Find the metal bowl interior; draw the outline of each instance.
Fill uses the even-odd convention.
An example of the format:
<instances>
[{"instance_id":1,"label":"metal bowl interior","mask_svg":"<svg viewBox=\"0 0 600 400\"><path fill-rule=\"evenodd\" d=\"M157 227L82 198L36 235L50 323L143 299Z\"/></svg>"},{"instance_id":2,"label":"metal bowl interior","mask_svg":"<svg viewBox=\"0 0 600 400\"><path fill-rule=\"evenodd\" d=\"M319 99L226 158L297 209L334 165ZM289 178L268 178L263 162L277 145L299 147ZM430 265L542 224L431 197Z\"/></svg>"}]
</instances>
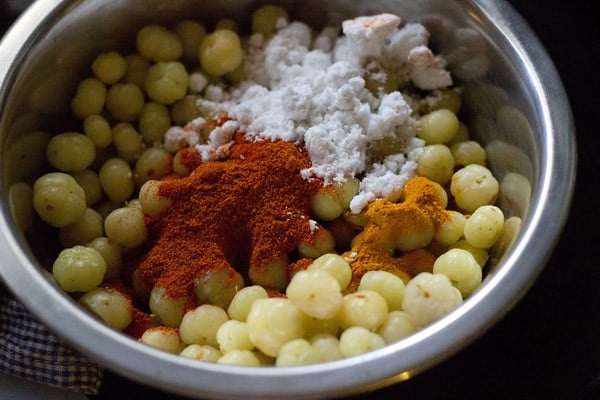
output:
<instances>
[{"instance_id":1,"label":"metal bowl interior","mask_svg":"<svg viewBox=\"0 0 600 400\"><path fill-rule=\"evenodd\" d=\"M44 158L44 147L29 133L71 124L68 114L69 99L76 81L85 75L93 55L101 50L131 48L135 30L149 22L168 23L182 18L195 17L209 24L222 16L238 19L243 26L258 1L118 1L99 0L95 2L38 0L21 17L0 43L0 157L2 180L0 187L1 274L8 287L37 317L79 351L123 376L173 392L194 397L237 398L302 398L339 396L369 390L407 379L454 354L492 326L516 304L540 273L559 235L568 212L574 181L576 159L572 117L562 84L546 52L526 23L505 2L425 0L417 1L282 1L294 19L304 21L317 28L346 18L390 11L409 21L422 21L430 30L432 47L446 56L455 78L464 86L464 116L474 137L486 146L492 170L503 186L499 203L506 215L522 217L523 224L514 244L494 254L483 285L452 314L400 342L358 357L323 364L288 368L247 368L200 363L155 350L106 327L81 309L68 295L53 284L44 273L45 259L38 247L51 239L39 234L30 240L15 226L7 199L10 185L21 180L31 182Z\"/></svg>"}]
</instances>

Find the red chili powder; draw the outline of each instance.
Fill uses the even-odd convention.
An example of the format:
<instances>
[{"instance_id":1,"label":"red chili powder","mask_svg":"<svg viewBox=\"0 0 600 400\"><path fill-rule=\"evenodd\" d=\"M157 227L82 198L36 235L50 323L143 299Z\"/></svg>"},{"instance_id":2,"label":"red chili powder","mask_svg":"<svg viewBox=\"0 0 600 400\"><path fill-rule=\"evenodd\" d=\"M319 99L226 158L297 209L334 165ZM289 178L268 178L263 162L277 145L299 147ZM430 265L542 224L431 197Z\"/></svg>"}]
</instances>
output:
<instances>
[{"instance_id":1,"label":"red chili powder","mask_svg":"<svg viewBox=\"0 0 600 400\"><path fill-rule=\"evenodd\" d=\"M299 242L309 238L312 234L309 223L309 210L311 195L323 184L319 179L306 180L299 174L302 169L310 167L310 159L304 150L291 143L283 141L268 141L246 142L242 134L237 134L228 159L201 163L187 178L163 180L160 187L160 195L173 199L173 205L158 216L149 220L148 226L151 248L139 262L138 273L141 279L151 287L165 287L168 297L185 297L192 299L195 279L211 269L234 269L247 277L248 271L254 269L261 270L274 261L286 256L295 250Z\"/></svg>"}]
</instances>

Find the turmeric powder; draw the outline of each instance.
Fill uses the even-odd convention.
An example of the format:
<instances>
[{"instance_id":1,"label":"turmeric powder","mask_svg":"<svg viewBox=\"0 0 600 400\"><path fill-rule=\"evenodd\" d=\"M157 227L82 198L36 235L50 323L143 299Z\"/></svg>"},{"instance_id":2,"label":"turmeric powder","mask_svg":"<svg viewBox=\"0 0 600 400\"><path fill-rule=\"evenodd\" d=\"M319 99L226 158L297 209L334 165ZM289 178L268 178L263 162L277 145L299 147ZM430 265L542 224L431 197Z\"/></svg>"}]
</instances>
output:
<instances>
[{"instance_id":1,"label":"turmeric powder","mask_svg":"<svg viewBox=\"0 0 600 400\"><path fill-rule=\"evenodd\" d=\"M351 287L357 287L361 277L367 272L373 270L382 270L390 272L398 276L407 283L411 278L421 272L431 272L436 258L434 254L424 249L432 240L436 229L444 222L449 219L449 213L445 210L447 199L444 189L438 184L431 181L424 177L415 177L406 184L404 190L404 200L400 203L395 203L382 199L370 203L365 211L368 221L363 231L355 237L351 249L343 255L351 265L353 272ZM401 252L400 256L395 256L397 251Z\"/></svg>"}]
</instances>

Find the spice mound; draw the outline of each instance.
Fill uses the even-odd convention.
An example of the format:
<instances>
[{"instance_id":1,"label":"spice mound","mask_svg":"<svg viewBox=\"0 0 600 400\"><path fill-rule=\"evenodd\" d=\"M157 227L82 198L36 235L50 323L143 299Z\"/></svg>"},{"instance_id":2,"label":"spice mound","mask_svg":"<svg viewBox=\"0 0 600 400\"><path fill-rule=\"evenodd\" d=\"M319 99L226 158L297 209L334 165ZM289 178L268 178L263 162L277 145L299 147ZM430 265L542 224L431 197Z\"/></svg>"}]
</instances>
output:
<instances>
[{"instance_id":1,"label":"spice mound","mask_svg":"<svg viewBox=\"0 0 600 400\"><path fill-rule=\"evenodd\" d=\"M380 199L370 203L365 213L368 221L363 231L355 237L351 251L345 253L344 257L349 261L353 271L353 287L357 288L361 278L366 272L376 270L387 271L398 276L406 282L419 273L432 271L436 256L424 248L432 241L435 232L443 222L449 220L449 215L445 208L447 202L444 190L441 186L423 177L416 177L406 183L404 190L405 201L398 203L393 203L384 199ZM396 249L403 251L400 255L396 255Z\"/></svg>"},{"instance_id":2,"label":"spice mound","mask_svg":"<svg viewBox=\"0 0 600 400\"><path fill-rule=\"evenodd\" d=\"M295 250L301 241L307 241L312 235L309 214L311 196L321 183L317 180L306 180L301 177L300 170L311 164L307 154L292 143L281 141L246 142L239 134L236 143L232 146L230 157L222 161L203 162L189 177L164 180L160 186L159 195L173 199L173 205L148 222L151 248L138 265L137 272L142 281L151 287L163 287L169 297L191 296L196 279L212 271L226 271L233 286L239 279L239 273L255 282L283 290L287 281L285 270L287 266L288 254Z\"/></svg>"}]
</instances>

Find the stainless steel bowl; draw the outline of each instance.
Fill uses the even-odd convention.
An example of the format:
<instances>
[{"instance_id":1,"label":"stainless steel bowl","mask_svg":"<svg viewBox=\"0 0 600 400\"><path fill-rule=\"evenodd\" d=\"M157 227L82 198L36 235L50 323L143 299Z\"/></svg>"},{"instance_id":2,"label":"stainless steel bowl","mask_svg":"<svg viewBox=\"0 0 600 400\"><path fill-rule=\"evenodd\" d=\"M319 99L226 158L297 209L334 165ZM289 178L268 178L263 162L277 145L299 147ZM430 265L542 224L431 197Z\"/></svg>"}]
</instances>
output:
<instances>
[{"instance_id":1,"label":"stainless steel bowl","mask_svg":"<svg viewBox=\"0 0 600 400\"><path fill-rule=\"evenodd\" d=\"M133 34L143 23L172 21L193 15L210 22L223 15L245 21L258 2L225 0L217 1L83 1L38 0L23 15L0 43L0 158L2 178L0 189L0 269L4 282L33 313L72 346L99 363L131 379L183 395L222 398L303 398L340 396L370 390L407 379L454 354L484 332L509 311L535 281L555 245L568 212L574 182L575 166L574 126L566 95L553 65L539 41L518 14L505 2L429 0L411 1L283 1L294 18L318 26L350 17L387 11L425 23L431 31L433 46L448 57L453 74L464 86L464 110L472 133L486 146L493 171L503 185L500 203L506 214L520 216L524 222L514 244L493 255L492 264L482 286L453 313L407 339L368 354L325 364L286 368L248 368L201 363L155 350L110 329L90 316L46 277L38 247L49 239L39 235L29 242L14 223L7 199L10 184L33 177L43 156L43 147L30 132L68 123L68 100L77 79L84 75L94 53L108 48L131 48Z\"/></svg>"}]
</instances>

